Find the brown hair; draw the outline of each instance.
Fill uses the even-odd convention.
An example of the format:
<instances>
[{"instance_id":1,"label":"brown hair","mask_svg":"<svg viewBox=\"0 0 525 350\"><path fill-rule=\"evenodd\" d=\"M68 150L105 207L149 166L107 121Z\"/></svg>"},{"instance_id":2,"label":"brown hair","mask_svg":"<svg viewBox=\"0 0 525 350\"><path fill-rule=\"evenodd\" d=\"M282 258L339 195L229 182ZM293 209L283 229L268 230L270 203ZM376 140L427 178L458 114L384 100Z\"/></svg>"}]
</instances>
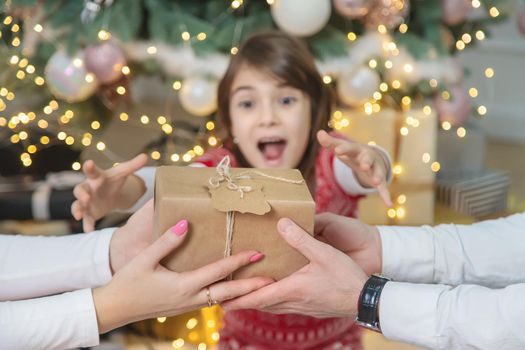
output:
<instances>
[{"instance_id":1,"label":"brown hair","mask_svg":"<svg viewBox=\"0 0 525 350\"><path fill-rule=\"evenodd\" d=\"M270 31L257 34L251 37L244 42L236 55L232 56L226 72L218 85L218 113L220 120L228 130L228 135L231 142L230 95L234 78L243 65L248 65L256 69L265 71L287 84L302 91L309 97L311 106L311 128L308 145L298 167L308 181L313 179L315 162L319 147L316 137L317 130L327 129L332 107L333 95L329 87L323 83L322 78L316 68L313 56L302 41L278 31ZM231 143L240 166L249 167L247 162L236 145Z\"/></svg>"}]
</instances>

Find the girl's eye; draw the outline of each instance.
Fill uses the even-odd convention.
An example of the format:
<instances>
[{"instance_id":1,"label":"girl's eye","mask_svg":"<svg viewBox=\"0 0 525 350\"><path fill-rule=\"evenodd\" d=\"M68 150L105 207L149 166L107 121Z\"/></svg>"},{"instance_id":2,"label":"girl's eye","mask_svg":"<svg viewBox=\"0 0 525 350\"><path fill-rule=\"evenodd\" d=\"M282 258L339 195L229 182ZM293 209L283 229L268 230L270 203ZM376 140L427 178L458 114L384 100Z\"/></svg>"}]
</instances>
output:
<instances>
[{"instance_id":1,"label":"girl's eye","mask_svg":"<svg viewBox=\"0 0 525 350\"><path fill-rule=\"evenodd\" d=\"M242 101L238 103L238 106L242 108L248 109L252 107L254 103L251 101Z\"/></svg>"},{"instance_id":2,"label":"girl's eye","mask_svg":"<svg viewBox=\"0 0 525 350\"><path fill-rule=\"evenodd\" d=\"M296 97L288 96L281 99L280 102L285 105L290 105L297 101Z\"/></svg>"}]
</instances>

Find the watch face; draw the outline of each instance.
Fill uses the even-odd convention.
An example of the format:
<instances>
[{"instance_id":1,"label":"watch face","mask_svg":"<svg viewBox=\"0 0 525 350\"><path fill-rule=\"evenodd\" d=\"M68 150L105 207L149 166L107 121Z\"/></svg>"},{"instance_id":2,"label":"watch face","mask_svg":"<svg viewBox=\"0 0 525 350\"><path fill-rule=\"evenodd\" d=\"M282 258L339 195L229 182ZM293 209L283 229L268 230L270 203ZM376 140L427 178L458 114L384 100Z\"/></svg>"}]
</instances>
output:
<instances>
[{"instance_id":1,"label":"watch face","mask_svg":"<svg viewBox=\"0 0 525 350\"><path fill-rule=\"evenodd\" d=\"M385 284L368 284L363 288L365 289L363 295L361 302L363 306L370 307L375 307L378 303L378 299L381 291L384 285Z\"/></svg>"}]
</instances>

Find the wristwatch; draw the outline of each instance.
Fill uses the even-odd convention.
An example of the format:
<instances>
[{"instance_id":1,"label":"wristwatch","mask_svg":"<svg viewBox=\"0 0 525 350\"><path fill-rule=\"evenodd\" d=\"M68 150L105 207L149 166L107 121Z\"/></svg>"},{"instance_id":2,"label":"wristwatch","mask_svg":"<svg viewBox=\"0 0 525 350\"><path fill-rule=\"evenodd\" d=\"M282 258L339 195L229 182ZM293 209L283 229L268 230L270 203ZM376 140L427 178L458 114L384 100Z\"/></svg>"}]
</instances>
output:
<instances>
[{"instance_id":1,"label":"wristwatch","mask_svg":"<svg viewBox=\"0 0 525 350\"><path fill-rule=\"evenodd\" d=\"M377 332L381 332L379 320L379 315L378 308L380 296L384 286L391 279L378 275L372 275L365 283L358 300L358 313L356 319L356 324L363 327Z\"/></svg>"}]
</instances>

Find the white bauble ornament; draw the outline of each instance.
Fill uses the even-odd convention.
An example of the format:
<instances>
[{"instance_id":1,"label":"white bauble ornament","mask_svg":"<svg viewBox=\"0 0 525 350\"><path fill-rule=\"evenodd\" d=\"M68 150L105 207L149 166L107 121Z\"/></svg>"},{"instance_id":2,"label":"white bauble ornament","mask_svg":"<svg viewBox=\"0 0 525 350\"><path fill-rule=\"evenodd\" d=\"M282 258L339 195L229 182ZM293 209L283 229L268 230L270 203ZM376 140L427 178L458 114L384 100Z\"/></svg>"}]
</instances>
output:
<instances>
[{"instance_id":1,"label":"white bauble ornament","mask_svg":"<svg viewBox=\"0 0 525 350\"><path fill-rule=\"evenodd\" d=\"M419 67L417 63L409 52L405 48L400 48L398 54L394 56L391 56L387 59L392 62L392 66L390 69L386 69L385 74L387 81L392 82L395 80L397 80L404 84L406 83L413 84L417 83L421 78Z\"/></svg>"},{"instance_id":2,"label":"white bauble ornament","mask_svg":"<svg viewBox=\"0 0 525 350\"><path fill-rule=\"evenodd\" d=\"M373 70L364 66L362 66L342 73L337 82L337 92L340 99L346 104L350 106L356 107L361 105L365 102L372 98L374 92L378 91L380 83L380 79L377 73Z\"/></svg>"},{"instance_id":3,"label":"white bauble ornament","mask_svg":"<svg viewBox=\"0 0 525 350\"><path fill-rule=\"evenodd\" d=\"M86 70L85 64L82 58L84 53L78 53L74 56L70 56L65 52L61 50L53 54L46 65L45 70L45 76L47 84L52 93L57 97L65 100L69 102L77 102L85 100L93 94L98 87L98 83L94 74L90 73Z\"/></svg>"},{"instance_id":4,"label":"white bauble ornament","mask_svg":"<svg viewBox=\"0 0 525 350\"><path fill-rule=\"evenodd\" d=\"M330 17L331 11L331 0L276 0L271 7L271 13L275 22L280 29L290 34L301 37L310 36L320 31L327 23Z\"/></svg>"},{"instance_id":5,"label":"white bauble ornament","mask_svg":"<svg viewBox=\"0 0 525 350\"><path fill-rule=\"evenodd\" d=\"M217 81L211 80L201 77L192 77L186 79L183 83L179 95L179 99L182 106L186 111L196 116L207 116L216 110L217 106Z\"/></svg>"}]
</instances>

